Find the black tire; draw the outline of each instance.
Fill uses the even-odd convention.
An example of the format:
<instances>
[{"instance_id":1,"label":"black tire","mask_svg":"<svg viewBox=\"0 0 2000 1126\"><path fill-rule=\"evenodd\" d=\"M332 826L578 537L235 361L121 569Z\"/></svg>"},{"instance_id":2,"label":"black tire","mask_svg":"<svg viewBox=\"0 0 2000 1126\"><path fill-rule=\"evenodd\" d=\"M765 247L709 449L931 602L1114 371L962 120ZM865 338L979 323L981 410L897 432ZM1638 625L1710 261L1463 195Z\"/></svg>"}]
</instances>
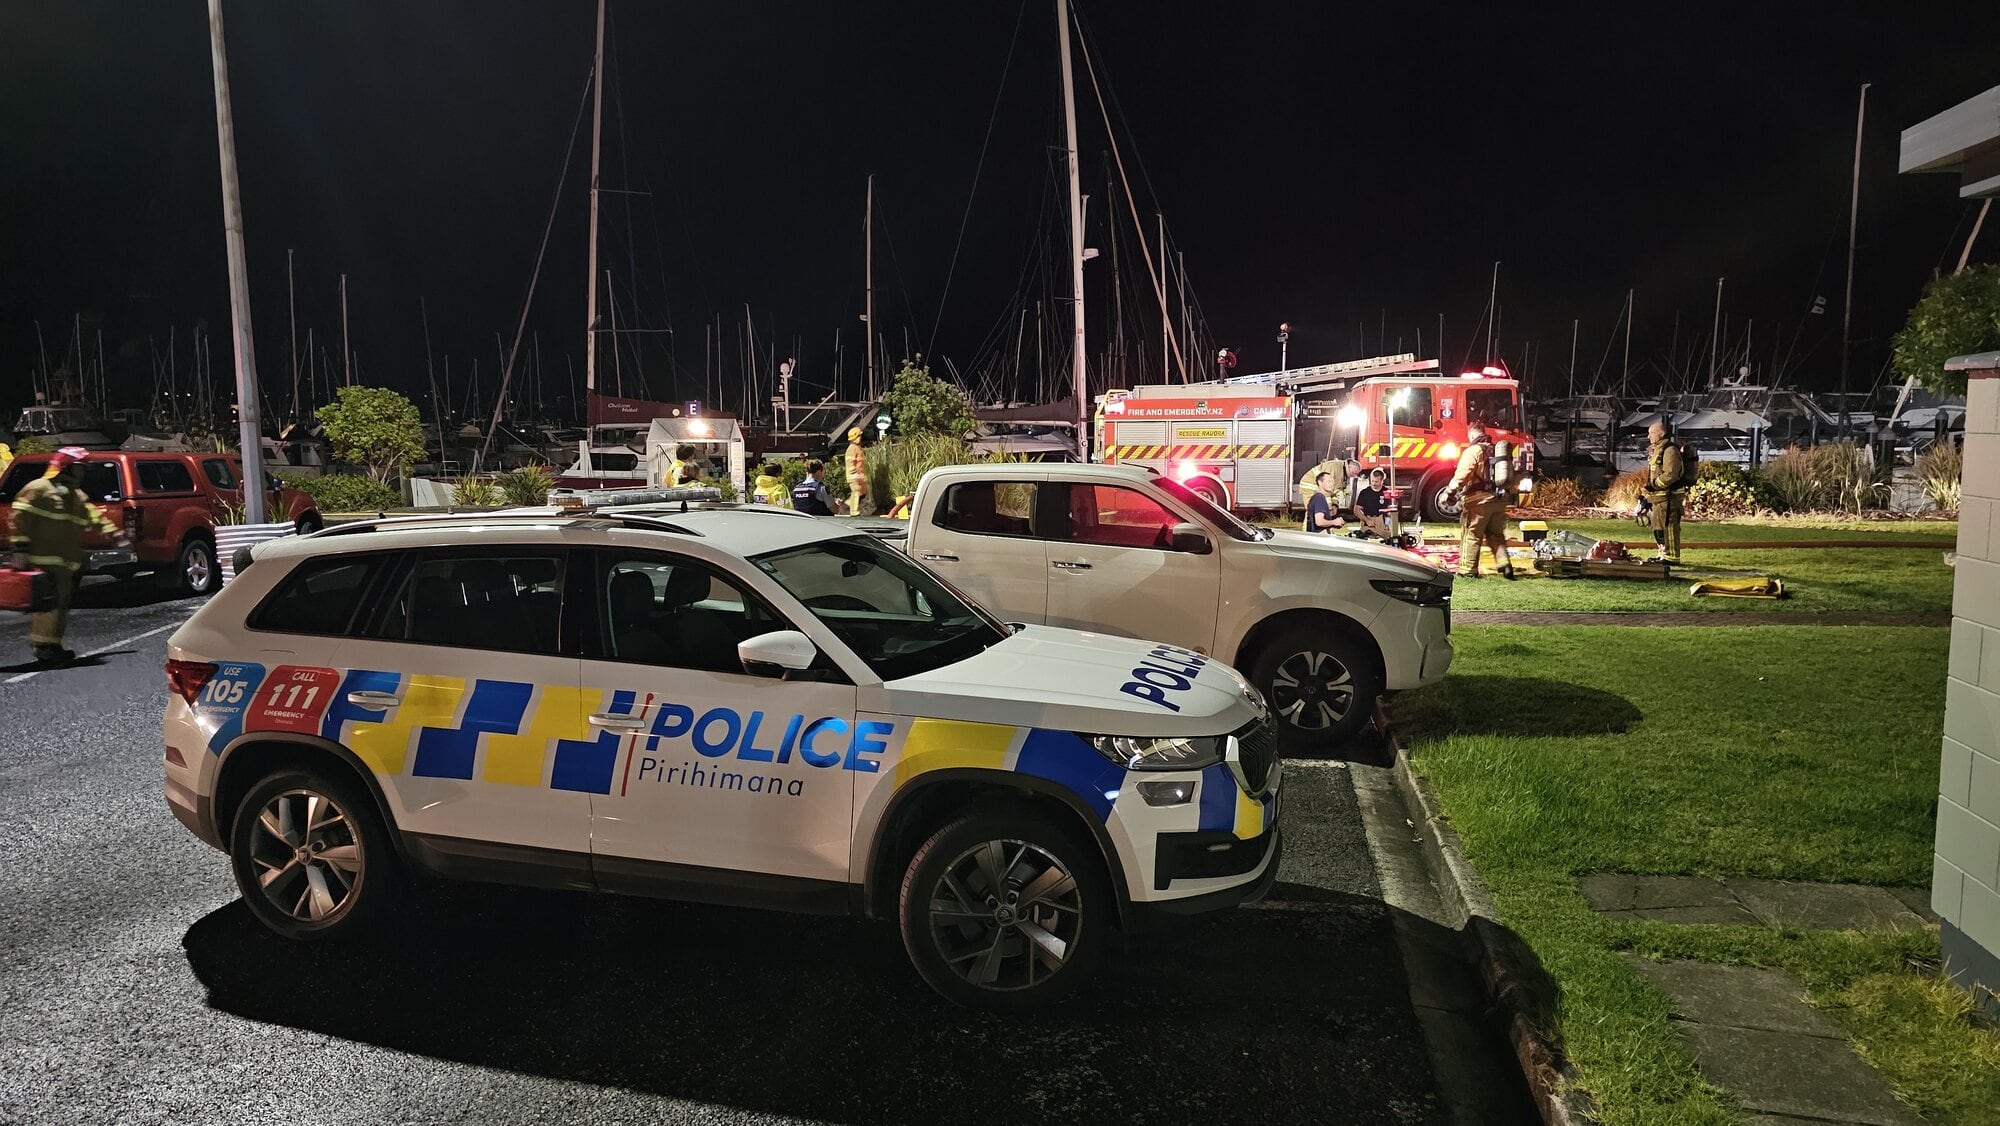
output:
<instances>
[{"instance_id":1,"label":"black tire","mask_svg":"<svg viewBox=\"0 0 2000 1126\"><path fill-rule=\"evenodd\" d=\"M1190 490L1200 495L1218 507L1226 510L1230 508L1230 499L1224 486L1213 478L1199 476L1188 479L1185 483Z\"/></svg>"},{"instance_id":2,"label":"black tire","mask_svg":"<svg viewBox=\"0 0 2000 1126\"><path fill-rule=\"evenodd\" d=\"M1439 472L1424 478L1420 483L1417 494L1418 510L1425 521L1445 523L1458 522L1463 512L1463 496L1455 497L1447 502L1442 495L1451 481L1451 473Z\"/></svg>"},{"instance_id":3,"label":"black tire","mask_svg":"<svg viewBox=\"0 0 2000 1126\"><path fill-rule=\"evenodd\" d=\"M1374 659L1360 644L1329 629L1298 626L1286 629L1261 648L1251 666L1251 682L1264 694L1279 730L1285 737L1319 749L1335 747L1352 737L1370 719L1384 687Z\"/></svg>"},{"instance_id":4,"label":"black tire","mask_svg":"<svg viewBox=\"0 0 2000 1126\"><path fill-rule=\"evenodd\" d=\"M295 522L296 534L301 536L310 535L324 528L324 520L317 511L307 511L299 516Z\"/></svg>"},{"instance_id":5,"label":"black tire","mask_svg":"<svg viewBox=\"0 0 2000 1126\"><path fill-rule=\"evenodd\" d=\"M945 998L965 1008L993 1012L1024 1012L1054 1004L1071 995L1089 979L1114 922L1115 904L1096 849L1033 811L999 809L962 816L937 831L917 850L906 867L898 899L899 924L907 953L922 978ZM989 897L990 874L997 871L1005 892ZM1039 888L1039 893L1024 905L1018 897ZM971 909L954 918L955 905Z\"/></svg>"},{"instance_id":6,"label":"black tire","mask_svg":"<svg viewBox=\"0 0 2000 1126\"><path fill-rule=\"evenodd\" d=\"M339 939L363 932L400 893L403 881L393 846L365 789L344 771L316 766L287 767L266 777L250 789L232 817L229 839L232 870L245 903L261 923L284 938L300 941Z\"/></svg>"},{"instance_id":7,"label":"black tire","mask_svg":"<svg viewBox=\"0 0 2000 1126\"><path fill-rule=\"evenodd\" d=\"M195 534L188 537L182 544L173 568L165 577L169 585L184 595L198 595L210 593L220 588L221 578L214 542L203 535Z\"/></svg>"}]
</instances>

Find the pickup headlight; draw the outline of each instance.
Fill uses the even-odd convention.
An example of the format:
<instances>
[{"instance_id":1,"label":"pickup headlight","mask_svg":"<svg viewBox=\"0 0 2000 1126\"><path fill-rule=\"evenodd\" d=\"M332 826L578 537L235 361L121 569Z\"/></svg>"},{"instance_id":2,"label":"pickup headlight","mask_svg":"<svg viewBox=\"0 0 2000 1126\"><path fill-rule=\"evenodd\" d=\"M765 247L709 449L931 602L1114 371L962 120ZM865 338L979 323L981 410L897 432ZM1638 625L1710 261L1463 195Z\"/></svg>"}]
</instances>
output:
<instances>
[{"instance_id":1,"label":"pickup headlight","mask_svg":"<svg viewBox=\"0 0 2000 1126\"><path fill-rule=\"evenodd\" d=\"M1441 576L1435 581L1382 579L1372 580L1370 585L1379 592L1402 601L1421 606L1449 606L1452 588L1450 577Z\"/></svg>"},{"instance_id":2,"label":"pickup headlight","mask_svg":"<svg viewBox=\"0 0 2000 1126\"><path fill-rule=\"evenodd\" d=\"M1196 770L1222 762L1224 740L1223 736L1181 737L1089 736L1087 741L1110 761L1128 770Z\"/></svg>"}]
</instances>

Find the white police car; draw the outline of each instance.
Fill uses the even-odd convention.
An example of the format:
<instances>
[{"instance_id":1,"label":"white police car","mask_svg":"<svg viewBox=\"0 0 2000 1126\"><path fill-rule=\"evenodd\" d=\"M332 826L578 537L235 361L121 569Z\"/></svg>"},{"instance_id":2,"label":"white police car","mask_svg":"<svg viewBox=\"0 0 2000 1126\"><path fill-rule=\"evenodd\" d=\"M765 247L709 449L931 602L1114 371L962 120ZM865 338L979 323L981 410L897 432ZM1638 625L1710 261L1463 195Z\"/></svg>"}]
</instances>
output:
<instances>
[{"instance_id":1,"label":"white police car","mask_svg":"<svg viewBox=\"0 0 2000 1126\"><path fill-rule=\"evenodd\" d=\"M1069 630L1004 625L907 557L837 523L741 508L670 515L532 514L377 521L259 546L252 564L171 638L164 789L175 815L199 838L229 853L246 903L271 930L295 939L333 938L380 916L409 873L896 918L921 976L952 1001L989 1009L1022 1009L1061 998L1087 978L1113 932L1227 907L1260 896L1277 871L1279 770L1264 704L1235 671L1186 650Z\"/></svg>"}]
</instances>

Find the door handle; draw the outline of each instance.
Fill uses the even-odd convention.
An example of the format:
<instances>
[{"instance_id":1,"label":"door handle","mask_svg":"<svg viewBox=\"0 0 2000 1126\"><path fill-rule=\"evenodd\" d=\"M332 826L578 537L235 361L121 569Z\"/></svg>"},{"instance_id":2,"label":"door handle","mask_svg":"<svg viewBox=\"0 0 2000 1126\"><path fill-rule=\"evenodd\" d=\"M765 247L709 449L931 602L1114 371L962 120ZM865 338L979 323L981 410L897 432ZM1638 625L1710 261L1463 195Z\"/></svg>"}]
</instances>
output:
<instances>
[{"instance_id":1,"label":"door handle","mask_svg":"<svg viewBox=\"0 0 2000 1126\"><path fill-rule=\"evenodd\" d=\"M1056 568L1072 571L1082 571L1092 569L1092 565L1086 562L1078 561L1051 560L1051 565Z\"/></svg>"},{"instance_id":2,"label":"door handle","mask_svg":"<svg viewBox=\"0 0 2000 1126\"><path fill-rule=\"evenodd\" d=\"M649 725L648 721L638 716L610 713L593 713L588 718L590 725L610 730L619 731L638 731L647 729Z\"/></svg>"},{"instance_id":3,"label":"door handle","mask_svg":"<svg viewBox=\"0 0 2000 1126\"><path fill-rule=\"evenodd\" d=\"M919 555L920 559L926 561L959 561L959 557L954 554L944 553L926 552Z\"/></svg>"},{"instance_id":4,"label":"door handle","mask_svg":"<svg viewBox=\"0 0 2000 1126\"><path fill-rule=\"evenodd\" d=\"M346 698L349 703L355 706L367 708L388 708L400 704L402 697L387 692L360 690L348 693Z\"/></svg>"}]
</instances>

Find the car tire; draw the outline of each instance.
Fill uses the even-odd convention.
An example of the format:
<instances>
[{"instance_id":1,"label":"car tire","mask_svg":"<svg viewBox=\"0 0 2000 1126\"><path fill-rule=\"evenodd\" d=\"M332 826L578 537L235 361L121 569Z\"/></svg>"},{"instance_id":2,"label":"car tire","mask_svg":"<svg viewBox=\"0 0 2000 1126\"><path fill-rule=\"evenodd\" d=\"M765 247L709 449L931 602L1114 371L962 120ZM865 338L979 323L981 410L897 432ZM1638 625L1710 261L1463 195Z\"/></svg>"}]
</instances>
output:
<instances>
[{"instance_id":1,"label":"car tire","mask_svg":"<svg viewBox=\"0 0 2000 1126\"><path fill-rule=\"evenodd\" d=\"M213 541L202 535L191 535L182 544L176 557L173 569L166 577L170 586L185 596L190 596L211 593L220 587L220 570Z\"/></svg>"},{"instance_id":2,"label":"car tire","mask_svg":"<svg viewBox=\"0 0 2000 1126\"><path fill-rule=\"evenodd\" d=\"M308 511L298 517L295 523L296 535L303 536L314 534L324 527L323 519L317 511Z\"/></svg>"},{"instance_id":3,"label":"car tire","mask_svg":"<svg viewBox=\"0 0 2000 1126\"><path fill-rule=\"evenodd\" d=\"M906 867L898 901L899 924L907 953L922 978L945 998L965 1008L993 1012L1024 1012L1054 1004L1071 995L1089 979L1112 926L1116 907L1095 848L1035 812L996 810L966 815L945 825L918 848Z\"/></svg>"},{"instance_id":4,"label":"car tire","mask_svg":"<svg viewBox=\"0 0 2000 1126\"><path fill-rule=\"evenodd\" d=\"M1192 491L1198 494L1219 508L1226 510L1230 509L1230 499L1225 486L1214 478L1203 476L1197 476L1187 480L1185 484Z\"/></svg>"},{"instance_id":5,"label":"car tire","mask_svg":"<svg viewBox=\"0 0 2000 1126\"><path fill-rule=\"evenodd\" d=\"M402 880L393 847L368 793L352 779L327 768L309 766L281 769L252 786L234 813L229 839L232 868L241 895L254 916L273 932L294 941L315 941L347 937L362 932L400 892Z\"/></svg>"},{"instance_id":6,"label":"car tire","mask_svg":"<svg viewBox=\"0 0 2000 1126\"><path fill-rule=\"evenodd\" d=\"M1459 520L1463 511L1463 497L1459 496L1446 500L1444 494L1450 483L1451 473L1438 472L1424 478L1419 485L1418 496L1418 510L1423 520L1444 523L1453 523Z\"/></svg>"},{"instance_id":7,"label":"car tire","mask_svg":"<svg viewBox=\"0 0 2000 1126\"><path fill-rule=\"evenodd\" d=\"M1263 693L1279 729L1286 737L1321 749L1339 746L1355 734L1372 716L1383 687L1374 659L1359 643L1323 627L1296 627L1286 630L1260 649L1251 667L1251 682Z\"/></svg>"}]
</instances>

